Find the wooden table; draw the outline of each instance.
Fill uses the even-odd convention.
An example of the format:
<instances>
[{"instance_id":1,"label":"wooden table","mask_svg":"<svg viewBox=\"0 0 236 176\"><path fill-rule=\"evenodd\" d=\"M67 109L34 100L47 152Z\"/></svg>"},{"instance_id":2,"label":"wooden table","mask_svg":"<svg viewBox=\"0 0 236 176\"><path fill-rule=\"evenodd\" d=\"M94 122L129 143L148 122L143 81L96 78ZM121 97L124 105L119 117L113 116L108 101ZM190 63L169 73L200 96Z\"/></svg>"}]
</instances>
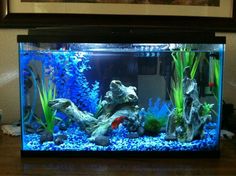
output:
<instances>
[{"instance_id":1,"label":"wooden table","mask_svg":"<svg viewBox=\"0 0 236 176\"><path fill-rule=\"evenodd\" d=\"M232 176L236 176L236 139L223 141L221 146L222 150L222 154L221 158L217 159L167 159L161 158L157 159L129 158L109 159L101 158L50 158L21 158L20 153L20 137L12 137L0 134L0 174L5 176L10 175L15 176L19 175L46 176L54 175L59 176L66 176L64 175L73 176L89 176L93 175L100 176L148 176L155 175L171 176L178 175L182 176L189 175L226 176L230 175Z\"/></svg>"}]
</instances>

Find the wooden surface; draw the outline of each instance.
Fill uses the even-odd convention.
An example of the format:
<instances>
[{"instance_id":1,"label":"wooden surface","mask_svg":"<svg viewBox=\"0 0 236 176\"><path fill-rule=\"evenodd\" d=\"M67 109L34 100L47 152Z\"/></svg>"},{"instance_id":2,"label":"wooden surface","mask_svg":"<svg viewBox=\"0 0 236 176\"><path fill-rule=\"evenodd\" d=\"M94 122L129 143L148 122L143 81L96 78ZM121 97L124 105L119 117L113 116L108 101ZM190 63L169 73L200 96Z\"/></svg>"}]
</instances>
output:
<instances>
[{"instance_id":1,"label":"wooden surface","mask_svg":"<svg viewBox=\"0 0 236 176\"><path fill-rule=\"evenodd\" d=\"M149 176L155 175L170 176L181 175L179 176L199 175L212 176L210 175L219 176L236 176L236 139L232 140L223 141L221 148L222 148L222 156L218 159L162 159L150 159L124 158L120 159L88 158L22 158L20 156L20 137L11 137L0 134L0 174L5 176L9 175L16 176L20 175L45 176L49 176L53 175L60 176L89 176L93 175L100 176Z\"/></svg>"}]
</instances>

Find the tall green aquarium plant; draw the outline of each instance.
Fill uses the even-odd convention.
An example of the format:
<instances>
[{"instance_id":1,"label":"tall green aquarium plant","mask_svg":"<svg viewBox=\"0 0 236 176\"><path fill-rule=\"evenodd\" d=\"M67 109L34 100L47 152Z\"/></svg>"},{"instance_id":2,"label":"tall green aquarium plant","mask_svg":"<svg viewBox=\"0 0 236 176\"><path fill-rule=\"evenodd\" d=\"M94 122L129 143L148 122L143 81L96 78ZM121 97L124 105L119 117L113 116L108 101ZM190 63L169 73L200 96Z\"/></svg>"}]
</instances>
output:
<instances>
[{"instance_id":1,"label":"tall green aquarium plant","mask_svg":"<svg viewBox=\"0 0 236 176\"><path fill-rule=\"evenodd\" d=\"M38 90L41 104L44 116L44 120L39 118L38 117L38 121L45 129L45 130L51 133L53 133L55 122L57 119L60 120L59 118L56 117L56 111L52 110L48 105L48 102L55 99L56 97L56 88L50 80L49 80L47 84L45 82L44 77L42 77L41 86L41 88L39 84L38 86Z\"/></svg>"},{"instance_id":2,"label":"tall green aquarium plant","mask_svg":"<svg viewBox=\"0 0 236 176\"><path fill-rule=\"evenodd\" d=\"M217 100L218 100L219 83L220 81L220 62L218 58L216 57L218 56L212 55L209 59L209 85L208 85L211 89L212 92Z\"/></svg>"},{"instance_id":3,"label":"tall green aquarium plant","mask_svg":"<svg viewBox=\"0 0 236 176\"><path fill-rule=\"evenodd\" d=\"M196 52L192 51L192 49L190 48L179 48L181 49L172 51L172 56L174 64L174 76L172 80L172 90L171 97L172 101L175 106L176 110L176 115L177 121L181 121L183 114L183 85L182 81L184 76L184 70L186 67L190 67L191 70L190 75L191 79L194 79L195 76L200 62L200 58L202 57L202 53L197 54Z\"/></svg>"}]
</instances>

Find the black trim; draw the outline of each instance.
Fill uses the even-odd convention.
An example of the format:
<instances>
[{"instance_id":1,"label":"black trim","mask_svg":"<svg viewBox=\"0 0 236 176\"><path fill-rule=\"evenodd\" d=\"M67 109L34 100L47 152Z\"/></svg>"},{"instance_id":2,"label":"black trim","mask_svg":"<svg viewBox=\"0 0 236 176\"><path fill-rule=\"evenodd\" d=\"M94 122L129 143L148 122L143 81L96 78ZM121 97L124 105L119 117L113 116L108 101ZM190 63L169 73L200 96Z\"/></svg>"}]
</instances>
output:
<instances>
[{"instance_id":1,"label":"black trim","mask_svg":"<svg viewBox=\"0 0 236 176\"><path fill-rule=\"evenodd\" d=\"M104 152L98 151L70 151L25 151L21 150L21 156L24 157L89 157L98 158L96 157L103 158L126 158L124 157L131 158L219 158L220 156L220 151L198 151L175 152L144 152L116 151L108 151Z\"/></svg>"},{"instance_id":2,"label":"black trim","mask_svg":"<svg viewBox=\"0 0 236 176\"><path fill-rule=\"evenodd\" d=\"M179 42L186 43L226 43L225 37L215 37L214 33L210 32L206 32L192 31L193 32L185 31L177 31L171 30L165 31L155 28L134 28L126 27L128 28L114 27L87 27L75 28L71 27L69 28L54 28L38 29L30 30L29 33L31 35L20 35L17 37L17 41L20 42L50 43L52 42L56 43L57 42L79 42L84 43L82 42L94 43L98 42L99 43L136 43L140 42L147 43L153 42L154 43L175 43Z\"/></svg>"},{"instance_id":3,"label":"black trim","mask_svg":"<svg viewBox=\"0 0 236 176\"><path fill-rule=\"evenodd\" d=\"M54 27L42 27L30 29L29 30L28 34L31 35L76 35L79 33L94 33L98 34L111 33L129 33L146 35L155 34L164 35L162 34L171 35L178 33L187 34L201 33L205 35L206 36L215 36L214 32L209 31L195 30L189 30L187 29L183 30L171 29L173 28L164 29L157 27L153 27L145 26L147 27L127 26L99 26L87 25L85 26L68 26L60 27L62 26Z\"/></svg>"}]
</instances>

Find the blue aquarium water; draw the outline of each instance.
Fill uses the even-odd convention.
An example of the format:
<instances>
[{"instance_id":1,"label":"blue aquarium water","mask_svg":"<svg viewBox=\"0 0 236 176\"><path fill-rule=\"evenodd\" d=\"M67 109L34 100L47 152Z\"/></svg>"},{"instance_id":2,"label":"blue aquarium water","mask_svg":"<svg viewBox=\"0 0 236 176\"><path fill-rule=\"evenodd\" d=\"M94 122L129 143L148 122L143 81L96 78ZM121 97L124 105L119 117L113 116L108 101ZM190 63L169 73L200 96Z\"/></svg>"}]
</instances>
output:
<instances>
[{"instance_id":1,"label":"blue aquarium water","mask_svg":"<svg viewBox=\"0 0 236 176\"><path fill-rule=\"evenodd\" d=\"M22 151L29 151L154 151L158 152L199 151L216 151L219 147L219 135L221 107L222 71L224 48L224 44L215 43L211 44L159 43L68 43L19 42L20 84L22 127Z\"/></svg>"}]
</instances>

